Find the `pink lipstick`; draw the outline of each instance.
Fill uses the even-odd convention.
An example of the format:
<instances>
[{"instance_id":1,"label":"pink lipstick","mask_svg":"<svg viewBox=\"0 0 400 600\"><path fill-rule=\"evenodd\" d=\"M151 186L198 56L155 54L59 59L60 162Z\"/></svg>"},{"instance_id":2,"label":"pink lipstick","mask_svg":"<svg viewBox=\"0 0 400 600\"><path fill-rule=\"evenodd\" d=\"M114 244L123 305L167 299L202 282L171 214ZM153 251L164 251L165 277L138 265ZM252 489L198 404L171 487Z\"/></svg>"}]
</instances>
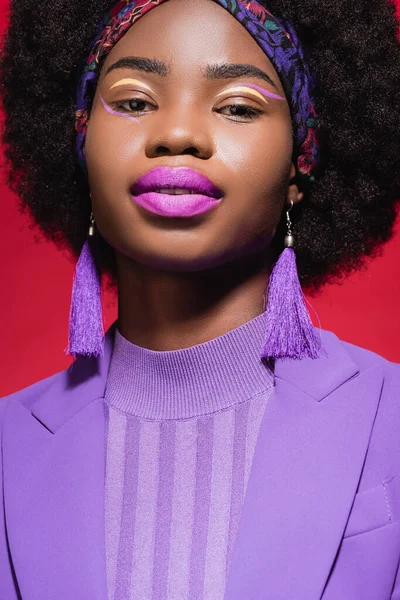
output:
<instances>
[{"instance_id":1,"label":"pink lipstick","mask_svg":"<svg viewBox=\"0 0 400 600\"><path fill-rule=\"evenodd\" d=\"M222 191L204 175L192 169L185 167L172 168L161 166L152 169L140 177L131 188L132 197L138 205L153 213L163 216L176 217L188 217L197 215L207 212L221 203L223 196Z\"/></svg>"}]
</instances>

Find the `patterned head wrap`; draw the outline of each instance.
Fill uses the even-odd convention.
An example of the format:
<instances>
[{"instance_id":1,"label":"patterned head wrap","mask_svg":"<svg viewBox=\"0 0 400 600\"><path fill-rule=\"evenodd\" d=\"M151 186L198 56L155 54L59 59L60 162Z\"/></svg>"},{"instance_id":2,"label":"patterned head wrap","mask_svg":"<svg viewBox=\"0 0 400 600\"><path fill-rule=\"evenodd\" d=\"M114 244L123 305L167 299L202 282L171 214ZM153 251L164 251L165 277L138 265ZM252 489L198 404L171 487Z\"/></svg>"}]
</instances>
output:
<instances>
[{"instance_id":1,"label":"patterned head wrap","mask_svg":"<svg viewBox=\"0 0 400 600\"><path fill-rule=\"evenodd\" d=\"M313 97L313 81L298 37L290 24L276 18L265 8L255 0L213 0L227 10L245 27L273 64L281 80L291 111L298 174L302 176L304 183L312 183L314 179L314 172L319 160L319 150L317 138L317 119ZM77 154L81 164L85 169L85 139L90 111L95 89L104 60L114 46L137 20L153 8L168 0L120 0L106 15L90 48L78 86L76 108Z\"/></svg>"}]
</instances>

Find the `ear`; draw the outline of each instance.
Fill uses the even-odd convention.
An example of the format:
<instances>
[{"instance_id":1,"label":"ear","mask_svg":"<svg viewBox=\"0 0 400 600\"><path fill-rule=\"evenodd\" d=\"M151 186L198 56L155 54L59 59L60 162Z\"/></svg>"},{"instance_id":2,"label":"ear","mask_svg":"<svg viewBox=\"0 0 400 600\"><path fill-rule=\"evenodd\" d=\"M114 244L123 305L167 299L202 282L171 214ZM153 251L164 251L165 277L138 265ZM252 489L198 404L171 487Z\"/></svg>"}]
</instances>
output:
<instances>
[{"instance_id":1,"label":"ear","mask_svg":"<svg viewBox=\"0 0 400 600\"><path fill-rule=\"evenodd\" d=\"M292 161L289 175L290 179L288 188L287 193L287 202L289 206L292 199L294 205L300 202L304 198L304 193L299 191L298 186L296 182L296 167Z\"/></svg>"}]
</instances>

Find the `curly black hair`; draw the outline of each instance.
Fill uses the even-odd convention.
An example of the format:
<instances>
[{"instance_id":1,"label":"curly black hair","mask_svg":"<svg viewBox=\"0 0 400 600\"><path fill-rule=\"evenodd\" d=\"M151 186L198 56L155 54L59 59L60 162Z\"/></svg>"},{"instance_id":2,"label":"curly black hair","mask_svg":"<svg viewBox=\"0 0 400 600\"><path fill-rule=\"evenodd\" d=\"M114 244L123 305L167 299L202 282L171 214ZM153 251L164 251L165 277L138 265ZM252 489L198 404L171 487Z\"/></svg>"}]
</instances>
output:
<instances>
[{"instance_id":1,"label":"curly black hair","mask_svg":"<svg viewBox=\"0 0 400 600\"><path fill-rule=\"evenodd\" d=\"M312 71L318 82L316 106L321 126L322 161L318 178L312 189L292 211L299 276L304 288L313 293L328 281L337 280L363 265L367 256L375 256L384 242L391 238L400 191L400 96L399 92L400 66L395 7L386 0L355 0L349 5L348 0L260 0L272 13L291 22L305 46ZM86 51L106 11L115 3L105 0L11 0L8 28L4 36L0 61L0 80L5 118L2 135L6 156L6 182L19 197L22 209L27 208L42 231L59 246L70 248L74 255L78 255L86 238L91 208L87 178L77 163L75 151L74 107L76 86ZM115 285L115 263L113 249L102 239L103 267ZM277 253L281 248L285 225L283 219L274 241Z\"/></svg>"}]
</instances>

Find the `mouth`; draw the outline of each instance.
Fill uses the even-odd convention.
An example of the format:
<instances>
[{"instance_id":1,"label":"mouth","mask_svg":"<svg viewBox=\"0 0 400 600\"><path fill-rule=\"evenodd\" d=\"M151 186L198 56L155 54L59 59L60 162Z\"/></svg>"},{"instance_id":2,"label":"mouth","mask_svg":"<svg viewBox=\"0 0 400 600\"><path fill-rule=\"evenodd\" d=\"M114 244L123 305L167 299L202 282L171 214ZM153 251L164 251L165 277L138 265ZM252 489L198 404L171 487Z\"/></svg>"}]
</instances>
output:
<instances>
[{"instance_id":1,"label":"mouth","mask_svg":"<svg viewBox=\"0 0 400 600\"><path fill-rule=\"evenodd\" d=\"M135 196L150 192L162 194L175 195L201 195L220 200L223 196L223 192L211 180L201 173L197 171L187 167L169 168L171 167L160 166L152 169L136 180L131 189L131 193Z\"/></svg>"},{"instance_id":2,"label":"mouth","mask_svg":"<svg viewBox=\"0 0 400 600\"><path fill-rule=\"evenodd\" d=\"M197 216L214 209L222 202L222 198L218 199L203 194L193 193L189 193L185 190L186 193L172 193L146 192L132 197L135 203L144 209L155 214L165 217L177 217L184 218Z\"/></svg>"},{"instance_id":3,"label":"mouth","mask_svg":"<svg viewBox=\"0 0 400 600\"><path fill-rule=\"evenodd\" d=\"M152 190L153 192L162 194L175 195L196 194L200 193L196 190L183 188L170 188L172 189L166 188L159 188L161 189L156 189ZM206 195L208 194L203 194Z\"/></svg>"}]
</instances>

